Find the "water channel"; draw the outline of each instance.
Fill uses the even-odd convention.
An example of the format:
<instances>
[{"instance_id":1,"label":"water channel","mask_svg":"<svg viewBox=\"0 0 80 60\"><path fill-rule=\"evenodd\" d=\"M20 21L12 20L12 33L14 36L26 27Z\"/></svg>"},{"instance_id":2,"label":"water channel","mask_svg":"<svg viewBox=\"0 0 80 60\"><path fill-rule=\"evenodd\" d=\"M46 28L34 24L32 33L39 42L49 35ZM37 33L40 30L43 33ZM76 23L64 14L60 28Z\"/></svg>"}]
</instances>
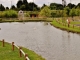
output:
<instances>
[{"instance_id":1,"label":"water channel","mask_svg":"<svg viewBox=\"0 0 80 60\"><path fill-rule=\"evenodd\" d=\"M80 60L80 34L73 33L69 32L63 31L52 26L48 23L48 25L44 23L46 22L31 22L21 23L15 22L13 23L0 23L0 29L1 27L0 34L0 39L4 39L8 42L12 42L14 41L17 45L22 46L34 51L38 54L45 58L47 60Z\"/></svg>"}]
</instances>

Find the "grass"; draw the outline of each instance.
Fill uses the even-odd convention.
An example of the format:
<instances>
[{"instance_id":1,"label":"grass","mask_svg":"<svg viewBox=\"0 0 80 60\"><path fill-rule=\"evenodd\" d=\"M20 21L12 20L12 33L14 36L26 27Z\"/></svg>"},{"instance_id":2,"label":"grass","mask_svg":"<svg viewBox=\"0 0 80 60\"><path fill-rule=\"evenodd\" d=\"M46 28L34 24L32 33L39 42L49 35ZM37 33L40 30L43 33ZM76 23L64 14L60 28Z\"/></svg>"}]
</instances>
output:
<instances>
[{"instance_id":1,"label":"grass","mask_svg":"<svg viewBox=\"0 0 80 60\"><path fill-rule=\"evenodd\" d=\"M29 60L46 60L43 58L39 55L35 53L35 52L28 49L26 51L26 48L23 48L23 51L29 55L27 56L31 59Z\"/></svg>"},{"instance_id":2,"label":"grass","mask_svg":"<svg viewBox=\"0 0 80 60\"><path fill-rule=\"evenodd\" d=\"M18 18L0 18L0 21L1 23L6 22L24 22L22 21L27 22L40 22L38 21L50 22L54 19L52 18L41 18L33 17L35 18L28 17L23 20L18 20Z\"/></svg>"},{"instance_id":3,"label":"grass","mask_svg":"<svg viewBox=\"0 0 80 60\"><path fill-rule=\"evenodd\" d=\"M5 43L5 47L2 47L2 42L0 40L0 60L25 60L24 56L20 57L19 55L19 51L16 47L14 51L12 51L12 47L11 44L7 43ZM25 48L22 48L23 51L28 54L28 55L30 59L31 60L46 60L40 56L33 51L30 50Z\"/></svg>"},{"instance_id":4,"label":"grass","mask_svg":"<svg viewBox=\"0 0 80 60\"><path fill-rule=\"evenodd\" d=\"M72 21L71 24L77 25L75 24L80 24L80 22L78 21Z\"/></svg>"},{"instance_id":5,"label":"grass","mask_svg":"<svg viewBox=\"0 0 80 60\"><path fill-rule=\"evenodd\" d=\"M58 23L56 20L53 20L53 22L50 23L54 26L63 30L66 30L66 31L73 32L73 33L80 33L80 28L78 26L74 26L74 28L73 28L73 21L72 24L70 24L70 27L68 27L68 25L66 23L64 23L65 25L63 25L63 23L61 21L58 21L62 23ZM74 22L75 23L75 22ZM66 26L65 26L66 25Z\"/></svg>"}]
</instances>

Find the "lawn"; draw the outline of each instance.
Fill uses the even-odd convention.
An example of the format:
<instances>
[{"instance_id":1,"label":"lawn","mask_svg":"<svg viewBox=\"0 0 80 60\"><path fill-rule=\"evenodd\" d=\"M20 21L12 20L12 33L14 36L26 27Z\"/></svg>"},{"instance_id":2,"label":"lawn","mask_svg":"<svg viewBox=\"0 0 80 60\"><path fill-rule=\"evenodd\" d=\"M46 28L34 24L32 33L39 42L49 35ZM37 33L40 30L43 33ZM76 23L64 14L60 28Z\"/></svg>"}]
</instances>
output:
<instances>
[{"instance_id":1,"label":"lawn","mask_svg":"<svg viewBox=\"0 0 80 60\"><path fill-rule=\"evenodd\" d=\"M51 22L52 25L63 30L70 31L68 32L80 33L80 27L79 26L75 26L74 24L79 24L79 22L75 23L73 20L68 28L68 26L66 22L64 21L65 22L53 20L53 22ZM74 27L72 26L74 25Z\"/></svg>"},{"instance_id":2,"label":"lawn","mask_svg":"<svg viewBox=\"0 0 80 60\"><path fill-rule=\"evenodd\" d=\"M5 45L6 46L2 47L2 42L0 40L0 60L25 60L25 57L24 56L20 57L19 55L19 51L15 46L15 50L13 51L12 52L12 47L10 43L5 43ZM33 51L30 50L25 48L22 48L23 51L29 55L27 56L31 59L29 60L46 60L40 56Z\"/></svg>"}]
</instances>

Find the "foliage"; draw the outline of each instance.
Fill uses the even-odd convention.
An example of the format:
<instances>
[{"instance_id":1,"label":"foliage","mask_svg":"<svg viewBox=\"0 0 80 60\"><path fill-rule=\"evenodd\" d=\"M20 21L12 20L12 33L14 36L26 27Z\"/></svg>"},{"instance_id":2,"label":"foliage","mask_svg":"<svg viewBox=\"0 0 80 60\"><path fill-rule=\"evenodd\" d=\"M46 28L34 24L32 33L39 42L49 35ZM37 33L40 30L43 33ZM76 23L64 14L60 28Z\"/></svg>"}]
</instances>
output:
<instances>
[{"instance_id":1,"label":"foliage","mask_svg":"<svg viewBox=\"0 0 80 60\"><path fill-rule=\"evenodd\" d=\"M0 18L4 17L3 16L3 12L0 11Z\"/></svg>"},{"instance_id":2,"label":"foliage","mask_svg":"<svg viewBox=\"0 0 80 60\"><path fill-rule=\"evenodd\" d=\"M75 12L76 16L80 16L80 9L76 9Z\"/></svg>"},{"instance_id":3,"label":"foliage","mask_svg":"<svg viewBox=\"0 0 80 60\"><path fill-rule=\"evenodd\" d=\"M1 3L0 5L0 11L4 11L5 9L5 8Z\"/></svg>"},{"instance_id":4,"label":"foliage","mask_svg":"<svg viewBox=\"0 0 80 60\"><path fill-rule=\"evenodd\" d=\"M35 3L31 2L29 4L29 10L31 11L35 11L39 10L39 8Z\"/></svg>"},{"instance_id":5,"label":"foliage","mask_svg":"<svg viewBox=\"0 0 80 60\"><path fill-rule=\"evenodd\" d=\"M80 3L78 3L77 6L78 7L80 8Z\"/></svg>"},{"instance_id":6,"label":"foliage","mask_svg":"<svg viewBox=\"0 0 80 60\"><path fill-rule=\"evenodd\" d=\"M30 13L28 12L26 12L25 15L26 17L30 17Z\"/></svg>"},{"instance_id":7,"label":"foliage","mask_svg":"<svg viewBox=\"0 0 80 60\"><path fill-rule=\"evenodd\" d=\"M52 3L50 5L50 9L53 10L62 10L63 9L63 5L62 4Z\"/></svg>"},{"instance_id":8,"label":"foliage","mask_svg":"<svg viewBox=\"0 0 80 60\"><path fill-rule=\"evenodd\" d=\"M16 7L13 5L12 4L11 9L16 10Z\"/></svg>"},{"instance_id":9,"label":"foliage","mask_svg":"<svg viewBox=\"0 0 80 60\"><path fill-rule=\"evenodd\" d=\"M50 17L51 15L51 9L50 11L49 7L45 6L40 12L40 16L45 17Z\"/></svg>"},{"instance_id":10,"label":"foliage","mask_svg":"<svg viewBox=\"0 0 80 60\"><path fill-rule=\"evenodd\" d=\"M54 11L51 11L51 17L57 17L56 10L52 10Z\"/></svg>"},{"instance_id":11,"label":"foliage","mask_svg":"<svg viewBox=\"0 0 80 60\"><path fill-rule=\"evenodd\" d=\"M70 3L66 6L69 7L70 9L75 8L75 4Z\"/></svg>"},{"instance_id":12,"label":"foliage","mask_svg":"<svg viewBox=\"0 0 80 60\"><path fill-rule=\"evenodd\" d=\"M62 13L62 17L67 17L67 13L66 15L67 11L63 10Z\"/></svg>"},{"instance_id":13,"label":"foliage","mask_svg":"<svg viewBox=\"0 0 80 60\"><path fill-rule=\"evenodd\" d=\"M78 9L73 8L73 9L70 10L70 14L69 15L73 17L75 16L79 16L80 14L80 10Z\"/></svg>"},{"instance_id":14,"label":"foliage","mask_svg":"<svg viewBox=\"0 0 80 60\"><path fill-rule=\"evenodd\" d=\"M17 5L17 8L20 8L21 7L23 3L22 0L19 0L16 5Z\"/></svg>"},{"instance_id":15,"label":"foliage","mask_svg":"<svg viewBox=\"0 0 80 60\"><path fill-rule=\"evenodd\" d=\"M9 7L4 8L7 10L9 10Z\"/></svg>"},{"instance_id":16,"label":"foliage","mask_svg":"<svg viewBox=\"0 0 80 60\"><path fill-rule=\"evenodd\" d=\"M17 12L13 10L7 10L3 12L3 16L6 18L16 18L17 16Z\"/></svg>"},{"instance_id":17,"label":"foliage","mask_svg":"<svg viewBox=\"0 0 80 60\"><path fill-rule=\"evenodd\" d=\"M68 17L69 16L70 10L70 8L69 7L65 7L64 10L65 11L67 12L65 13Z\"/></svg>"},{"instance_id":18,"label":"foliage","mask_svg":"<svg viewBox=\"0 0 80 60\"><path fill-rule=\"evenodd\" d=\"M24 6L25 6L25 9L23 10L29 10L29 5L27 1L28 0L24 0L22 1Z\"/></svg>"},{"instance_id":19,"label":"foliage","mask_svg":"<svg viewBox=\"0 0 80 60\"><path fill-rule=\"evenodd\" d=\"M52 10L51 13L51 17L67 17L66 11L64 10Z\"/></svg>"},{"instance_id":20,"label":"foliage","mask_svg":"<svg viewBox=\"0 0 80 60\"><path fill-rule=\"evenodd\" d=\"M39 8L38 5L34 3L34 1L29 3L27 0L18 0L16 4L17 7L16 7L13 5L12 4L11 9L15 10L14 9L15 7L17 11L18 10L23 9L25 11L34 11L32 10L39 11L40 10L40 6ZM49 6L51 10L62 10L66 7L69 7L70 9L75 8L75 9L80 8L80 3L77 4L77 5L70 3L66 5L66 4L66 3L62 4L56 3L50 3L50 6ZM4 7L1 3L0 5L0 11L4 11L6 7ZM46 6L48 5L43 4L43 6L41 6L41 10L42 9ZM65 6L63 6L64 4L65 4Z\"/></svg>"},{"instance_id":21,"label":"foliage","mask_svg":"<svg viewBox=\"0 0 80 60\"><path fill-rule=\"evenodd\" d=\"M41 8L42 9L46 6L48 5L44 4L43 5Z\"/></svg>"},{"instance_id":22,"label":"foliage","mask_svg":"<svg viewBox=\"0 0 80 60\"><path fill-rule=\"evenodd\" d=\"M41 9L33 2L28 3L27 0L18 0L17 4L17 8L25 11L31 11L36 10L34 11L39 10Z\"/></svg>"},{"instance_id":23,"label":"foliage","mask_svg":"<svg viewBox=\"0 0 80 60\"><path fill-rule=\"evenodd\" d=\"M23 5L20 7L21 8L19 9L24 11L26 7L27 6Z\"/></svg>"}]
</instances>

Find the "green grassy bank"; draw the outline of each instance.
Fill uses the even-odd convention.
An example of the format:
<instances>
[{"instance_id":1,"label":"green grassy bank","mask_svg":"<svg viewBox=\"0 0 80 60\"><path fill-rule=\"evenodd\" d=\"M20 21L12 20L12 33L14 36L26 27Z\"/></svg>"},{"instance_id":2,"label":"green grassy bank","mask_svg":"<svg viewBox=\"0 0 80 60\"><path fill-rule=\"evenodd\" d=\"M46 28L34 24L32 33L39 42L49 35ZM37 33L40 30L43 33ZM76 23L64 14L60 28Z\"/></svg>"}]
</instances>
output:
<instances>
[{"instance_id":1,"label":"green grassy bank","mask_svg":"<svg viewBox=\"0 0 80 60\"><path fill-rule=\"evenodd\" d=\"M50 22L54 19L52 18L37 18L33 17L35 18L27 17L29 18L25 18L24 20L18 20L18 18L0 18L0 23L7 22L42 22L40 21L46 22Z\"/></svg>"},{"instance_id":2,"label":"green grassy bank","mask_svg":"<svg viewBox=\"0 0 80 60\"><path fill-rule=\"evenodd\" d=\"M25 60L25 57L24 56L20 57L19 55L19 51L15 46L15 50L13 51L12 52L12 48L11 44L7 43L5 43L5 47L2 47L2 42L0 40L0 60ZM40 56L33 51L30 50L25 48L22 48L23 51L29 55L27 56L31 59L29 60L46 60Z\"/></svg>"},{"instance_id":3,"label":"green grassy bank","mask_svg":"<svg viewBox=\"0 0 80 60\"><path fill-rule=\"evenodd\" d=\"M65 22L63 23L60 21L53 20L53 22L51 22L51 26L52 25L60 29L65 30L69 32L78 33L80 33L80 26L76 26L73 24L79 24L79 22L76 22L76 23L72 21L70 25L69 26L68 28L68 24Z\"/></svg>"}]
</instances>

